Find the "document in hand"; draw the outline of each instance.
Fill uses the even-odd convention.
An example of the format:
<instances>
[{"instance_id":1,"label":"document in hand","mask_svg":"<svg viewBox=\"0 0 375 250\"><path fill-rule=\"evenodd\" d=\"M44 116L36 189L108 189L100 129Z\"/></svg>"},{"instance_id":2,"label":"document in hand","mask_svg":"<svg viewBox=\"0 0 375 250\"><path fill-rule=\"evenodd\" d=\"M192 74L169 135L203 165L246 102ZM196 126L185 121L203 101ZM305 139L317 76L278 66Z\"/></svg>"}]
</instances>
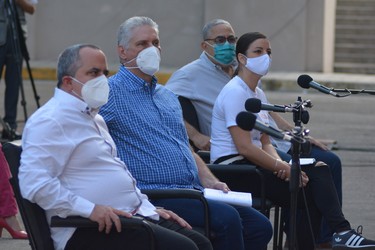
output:
<instances>
[{"instance_id":1,"label":"document in hand","mask_svg":"<svg viewBox=\"0 0 375 250\"><path fill-rule=\"evenodd\" d=\"M215 200L224 202L229 204L243 206L251 207L252 205L252 197L251 193L240 192L230 191L227 193L222 192L224 191L213 189L205 188L204 191L204 197L207 199Z\"/></svg>"},{"instance_id":2,"label":"document in hand","mask_svg":"<svg viewBox=\"0 0 375 250\"><path fill-rule=\"evenodd\" d=\"M316 158L300 158L300 164L301 166L305 165L309 165L314 164L316 160L314 159ZM289 163L292 164L292 160L291 159Z\"/></svg>"}]
</instances>

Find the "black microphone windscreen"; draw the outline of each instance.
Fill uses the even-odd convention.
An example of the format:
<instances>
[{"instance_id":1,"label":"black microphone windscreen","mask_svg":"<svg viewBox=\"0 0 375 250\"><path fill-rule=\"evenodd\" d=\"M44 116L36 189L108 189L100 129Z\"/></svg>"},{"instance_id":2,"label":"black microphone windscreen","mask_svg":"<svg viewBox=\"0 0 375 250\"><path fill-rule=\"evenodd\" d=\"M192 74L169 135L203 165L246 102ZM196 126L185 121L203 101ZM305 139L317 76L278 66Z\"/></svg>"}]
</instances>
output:
<instances>
[{"instance_id":1,"label":"black microphone windscreen","mask_svg":"<svg viewBox=\"0 0 375 250\"><path fill-rule=\"evenodd\" d=\"M256 120L256 116L250 112L242 111L237 115L236 120L237 125L242 129L248 131L250 131L254 128Z\"/></svg>"},{"instance_id":2,"label":"black microphone windscreen","mask_svg":"<svg viewBox=\"0 0 375 250\"><path fill-rule=\"evenodd\" d=\"M297 80L298 84L300 87L308 89L310 86L310 82L314 80L308 75L300 75Z\"/></svg>"},{"instance_id":3,"label":"black microphone windscreen","mask_svg":"<svg viewBox=\"0 0 375 250\"><path fill-rule=\"evenodd\" d=\"M260 99L254 98L250 98L246 100L245 105L245 109L248 111L255 113L259 113L261 110L262 103Z\"/></svg>"}]
</instances>

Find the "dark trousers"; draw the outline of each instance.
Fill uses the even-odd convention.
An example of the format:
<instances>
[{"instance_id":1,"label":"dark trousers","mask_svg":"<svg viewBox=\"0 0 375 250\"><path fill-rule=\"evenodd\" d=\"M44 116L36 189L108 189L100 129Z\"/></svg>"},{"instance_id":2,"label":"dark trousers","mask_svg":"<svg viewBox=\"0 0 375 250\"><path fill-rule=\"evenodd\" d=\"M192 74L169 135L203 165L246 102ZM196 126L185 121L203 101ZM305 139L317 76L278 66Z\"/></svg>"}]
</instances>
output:
<instances>
[{"instance_id":1,"label":"dark trousers","mask_svg":"<svg viewBox=\"0 0 375 250\"><path fill-rule=\"evenodd\" d=\"M211 240L214 250L226 250L230 249L241 250L258 250L265 249L272 236L272 226L268 218L258 211L250 207L233 206L225 203L212 200L207 200L209 206L210 224L210 230L216 235ZM152 203L157 206L161 206L175 212L195 227L204 227L204 219L203 206L200 201L191 199L162 199L160 200L153 200Z\"/></svg>"},{"instance_id":2,"label":"dark trousers","mask_svg":"<svg viewBox=\"0 0 375 250\"><path fill-rule=\"evenodd\" d=\"M19 89L22 82L21 69L22 71L22 58L21 51L14 46L18 46L15 41L13 35L14 32L8 28L7 33L7 39L6 44L0 46L0 79L4 68L6 69L5 76L5 95L4 100L5 114L3 120L9 124L11 128L16 129L17 108L19 95Z\"/></svg>"},{"instance_id":3,"label":"dark trousers","mask_svg":"<svg viewBox=\"0 0 375 250\"><path fill-rule=\"evenodd\" d=\"M310 154L305 157L315 158L317 161L321 161L326 163L329 167L331 171L333 181L336 189L340 204L342 205L342 167L340 158L332 152L323 150L318 147L313 145ZM321 230L319 237L316 239L317 243L330 242L332 238L332 229L330 229L328 224L324 218L323 219ZM301 156L304 157L304 155Z\"/></svg>"},{"instance_id":4,"label":"dark trousers","mask_svg":"<svg viewBox=\"0 0 375 250\"><path fill-rule=\"evenodd\" d=\"M118 250L149 250L150 240L144 230L128 229L123 229L120 234L113 228L109 234L103 232L99 232L97 228L81 228L76 230L73 235L67 243L65 250L101 250L105 249ZM212 246L207 238L198 232L184 228L176 223L161 218L159 221L153 221L149 223L153 229L156 241L156 249L161 250L212 250Z\"/></svg>"},{"instance_id":5,"label":"dark trousers","mask_svg":"<svg viewBox=\"0 0 375 250\"><path fill-rule=\"evenodd\" d=\"M343 215L340 202L334 185L329 167L326 165L317 167L317 166L308 165L301 167L302 171L306 172L309 178L309 183L303 190L306 196L307 205L312 224L313 233L315 238L317 237L320 229L322 216L333 231L338 232L350 229L350 225ZM281 207L290 209L290 198L289 183L278 178L270 171L260 168L264 175L266 190L266 197ZM298 219L296 227L298 244L300 249L314 249L314 244L308 222L307 213L300 213ZM260 184L258 179L250 180L252 193L257 198L260 194ZM306 209L303 197L302 189L299 189L297 207L300 209ZM233 163L237 164L247 164L243 161Z\"/></svg>"},{"instance_id":6,"label":"dark trousers","mask_svg":"<svg viewBox=\"0 0 375 250\"><path fill-rule=\"evenodd\" d=\"M332 177L341 206L342 206L342 167L340 158L337 155L330 151L325 151L314 145L313 144L311 150L309 154L302 154L301 157L314 158L318 161L321 161L325 163L329 166ZM323 218L319 236L316 238L316 242L319 243L329 242L332 240L332 236L334 232L329 226L325 219ZM291 158L291 152L285 153L277 149L276 149L278 153L283 160L288 162ZM282 212L287 214L283 216L286 217L289 215L289 210L285 209ZM289 227L287 225L286 230ZM287 224L289 223L286 221Z\"/></svg>"}]
</instances>

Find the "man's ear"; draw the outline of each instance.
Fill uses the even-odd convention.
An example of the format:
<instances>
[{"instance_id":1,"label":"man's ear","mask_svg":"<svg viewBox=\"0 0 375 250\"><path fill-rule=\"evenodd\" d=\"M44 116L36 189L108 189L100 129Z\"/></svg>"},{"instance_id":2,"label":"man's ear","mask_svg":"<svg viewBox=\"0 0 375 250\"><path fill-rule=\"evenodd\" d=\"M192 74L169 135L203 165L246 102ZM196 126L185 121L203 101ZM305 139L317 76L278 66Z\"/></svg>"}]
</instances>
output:
<instances>
[{"instance_id":1,"label":"man's ear","mask_svg":"<svg viewBox=\"0 0 375 250\"><path fill-rule=\"evenodd\" d=\"M121 59L121 60L126 61L127 59L126 49L121 45L118 45L117 50L118 50L118 54Z\"/></svg>"},{"instance_id":2,"label":"man's ear","mask_svg":"<svg viewBox=\"0 0 375 250\"><path fill-rule=\"evenodd\" d=\"M73 81L71 77L69 76L64 76L63 75L62 80L61 88L66 91L71 92L69 91L73 90L73 86L72 81Z\"/></svg>"},{"instance_id":3,"label":"man's ear","mask_svg":"<svg viewBox=\"0 0 375 250\"><path fill-rule=\"evenodd\" d=\"M208 46L206 42L204 40L203 42L202 40L201 45L202 50L206 50L207 46Z\"/></svg>"}]
</instances>

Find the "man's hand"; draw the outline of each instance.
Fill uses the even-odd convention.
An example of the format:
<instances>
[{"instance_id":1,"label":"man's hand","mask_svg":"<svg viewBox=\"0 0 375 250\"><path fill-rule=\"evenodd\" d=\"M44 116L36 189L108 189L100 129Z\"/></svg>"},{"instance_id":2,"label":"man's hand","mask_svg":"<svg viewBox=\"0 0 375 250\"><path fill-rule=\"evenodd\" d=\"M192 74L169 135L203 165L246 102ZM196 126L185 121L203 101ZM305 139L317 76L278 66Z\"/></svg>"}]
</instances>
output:
<instances>
[{"instance_id":1,"label":"man's hand","mask_svg":"<svg viewBox=\"0 0 375 250\"><path fill-rule=\"evenodd\" d=\"M192 229L191 225L184 220L184 219L180 217L172 211L161 208L159 208L155 210L161 217L167 220L171 220L176 222L183 227L190 229Z\"/></svg>"},{"instance_id":2,"label":"man's hand","mask_svg":"<svg viewBox=\"0 0 375 250\"><path fill-rule=\"evenodd\" d=\"M309 179L307 175L304 171L301 171L301 177L300 186L305 187L309 181Z\"/></svg>"},{"instance_id":3,"label":"man's hand","mask_svg":"<svg viewBox=\"0 0 375 250\"><path fill-rule=\"evenodd\" d=\"M214 189L221 190L225 193L227 193L229 190L230 192L230 190L226 183L218 181L219 182L214 183L210 188Z\"/></svg>"},{"instance_id":4,"label":"man's hand","mask_svg":"<svg viewBox=\"0 0 375 250\"><path fill-rule=\"evenodd\" d=\"M121 228L121 223L119 218L119 214L120 215L131 219L132 215L123 211L112 208L112 207L100 205L95 205L95 206L92 212L89 217L89 219L93 221L98 222L99 226L99 230L101 233L104 229L107 234L111 231L112 226L114 222L117 231L121 233L122 226Z\"/></svg>"},{"instance_id":5,"label":"man's hand","mask_svg":"<svg viewBox=\"0 0 375 250\"><path fill-rule=\"evenodd\" d=\"M323 150L328 151L329 149L327 145L314 138L310 136L308 138L312 145L314 145L322 149Z\"/></svg>"},{"instance_id":6,"label":"man's hand","mask_svg":"<svg viewBox=\"0 0 375 250\"><path fill-rule=\"evenodd\" d=\"M15 0L16 4L24 11L29 14L34 14L34 13L36 9L36 7L32 4L25 0Z\"/></svg>"},{"instance_id":7,"label":"man's hand","mask_svg":"<svg viewBox=\"0 0 375 250\"><path fill-rule=\"evenodd\" d=\"M193 143L198 149L208 151L210 150L210 137L207 136L199 133L197 133L191 138L190 138Z\"/></svg>"}]
</instances>

